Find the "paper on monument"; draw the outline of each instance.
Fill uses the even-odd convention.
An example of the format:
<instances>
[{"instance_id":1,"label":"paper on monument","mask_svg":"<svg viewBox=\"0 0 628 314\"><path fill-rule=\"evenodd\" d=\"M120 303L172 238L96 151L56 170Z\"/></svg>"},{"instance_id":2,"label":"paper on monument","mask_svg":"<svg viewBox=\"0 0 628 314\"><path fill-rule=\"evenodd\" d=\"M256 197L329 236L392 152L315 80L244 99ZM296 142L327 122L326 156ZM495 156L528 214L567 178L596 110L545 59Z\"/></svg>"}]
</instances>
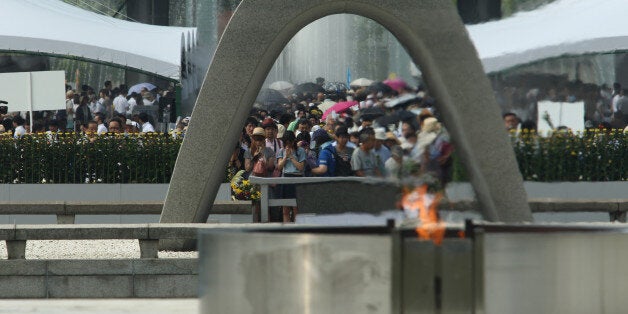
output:
<instances>
[{"instance_id":1,"label":"paper on monument","mask_svg":"<svg viewBox=\"0 0 628 314\"><path fill-rule=\"evenodd\" d=\"M575 132L584 130L584 102L582 101L570 103L566 102L538 101L538 120L537 122L538 132L545 133L561 126L566 126ZM554 128L552 128L543 117L544 117L546 112L549 116Z\"/></svg>"}]
</instances>

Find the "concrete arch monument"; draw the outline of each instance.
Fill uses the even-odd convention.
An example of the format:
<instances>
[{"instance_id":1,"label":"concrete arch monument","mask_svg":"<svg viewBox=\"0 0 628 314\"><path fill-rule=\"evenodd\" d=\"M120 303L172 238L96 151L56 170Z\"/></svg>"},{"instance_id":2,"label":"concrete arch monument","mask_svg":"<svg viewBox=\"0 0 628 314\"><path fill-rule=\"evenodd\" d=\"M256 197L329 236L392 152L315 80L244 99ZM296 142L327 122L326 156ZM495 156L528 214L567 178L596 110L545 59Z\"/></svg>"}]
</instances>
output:
<instances>
[{"instance_id":1,"label":"concrete arch monument","mask_svg":"<svg viewBox=\"0 0 628 314\"><path fill-rule=\"evenodd\" d=\"M491 221L515 222L532 220L522 179L502 122L499 109L474 47L451 1L432 0L243 0L232 17L221 39L205 78L193 112L191 122L177 159L160 222L206 222L210 207L224 178L225 167L258 92L277 57L292 37L307 24L328 15L345 13L363 16L376 21L389 30L407 50L414 61L426 75L429 88L439 101L439 107L457 150L462 158L483 211L484 218Z\"/></svg>"}]
</instances>

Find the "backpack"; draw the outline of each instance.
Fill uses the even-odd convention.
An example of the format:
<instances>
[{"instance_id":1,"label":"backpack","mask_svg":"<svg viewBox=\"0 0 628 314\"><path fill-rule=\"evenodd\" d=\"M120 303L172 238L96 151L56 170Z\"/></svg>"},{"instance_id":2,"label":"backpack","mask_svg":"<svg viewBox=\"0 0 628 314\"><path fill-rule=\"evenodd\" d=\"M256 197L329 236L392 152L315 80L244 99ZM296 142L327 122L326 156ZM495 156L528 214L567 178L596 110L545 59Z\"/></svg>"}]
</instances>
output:
<instances>
[{"instance_id":1,"label":"backpack","mask_svg":"<svg viewBox=\"0 0 628 314\"><path fill-rule=\"evenodd\" d=\"M336 165L335 170L335 176L353 176L353 172L350 161L345 161L334 149L333 152L334 157Z\"/></svg>"}]
</instances>

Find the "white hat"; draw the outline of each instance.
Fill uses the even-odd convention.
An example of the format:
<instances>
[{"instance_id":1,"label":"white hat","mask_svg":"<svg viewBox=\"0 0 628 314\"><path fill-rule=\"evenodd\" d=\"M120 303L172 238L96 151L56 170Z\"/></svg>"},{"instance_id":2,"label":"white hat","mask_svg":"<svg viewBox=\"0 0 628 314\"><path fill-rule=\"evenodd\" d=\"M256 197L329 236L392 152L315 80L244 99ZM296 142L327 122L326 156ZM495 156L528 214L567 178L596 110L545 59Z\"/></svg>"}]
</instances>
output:
<instances>
[{"instance_id":1,"label":"white hat","mask_svg":"<svg viewBox=\"0 0 628 314\"><path fill-rule=\"evenodd\" d=\"M376 128L374 129L375 133L375 139L380 140L385 140L387 139L386 132L385 128Z\"/></svg>"}]
</instances>

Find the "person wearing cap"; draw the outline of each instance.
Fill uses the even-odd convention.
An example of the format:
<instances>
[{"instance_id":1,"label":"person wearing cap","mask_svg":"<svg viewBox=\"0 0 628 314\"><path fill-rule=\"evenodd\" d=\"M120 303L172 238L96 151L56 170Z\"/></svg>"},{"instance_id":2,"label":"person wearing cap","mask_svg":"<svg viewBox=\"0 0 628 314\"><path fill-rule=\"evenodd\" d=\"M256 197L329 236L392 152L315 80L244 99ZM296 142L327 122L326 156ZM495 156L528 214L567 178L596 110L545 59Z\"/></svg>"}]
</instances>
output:
<instances>
[{"instance_id":1,"label":"person wearing cap","mask_svg":"<svg viewBox=\"0 0 628 314\"><path fill-rule=\"evenodd\" d=\"M279 139L277 139L278 128L275 122L272 118L265 118L260 126L264 129L266 139L265 143L266 147L270 148L274 153L275 157L283 147L283 142Z\"/></svg>"},{"instance_id":2,"label":"person wearing cap","mask_svg":"<svg viewBox=\"0 0 628 314\"><path fill-rule=\"evenodd\" d=\"M391 157L385 163L386 177L390 179L401 179L403 176L402 172L403 158L403 150L400 145L392 146L391 153Z\"/></svg>"},{"instance_id":3,"label":"person wearing cap","mask_svg":"<svg viewBox=\"0 0 628 314\"><path fill-rule=\"evenodd\" d=\"M392 153L392 148L397 145L400 145L401 143L394 133L390 131L389 131L385 133L386 137L386 140L384 141L384 145L389 148L390 151L391 149L391 155Z\"/></svg>"},{"instance_id":4,"label":"person wearing cap","mask_svg":"<svg viewBox=\"0 0 628 314\"><path fill-rule=\"evenodd\" d=\"M245 164L245 170L255 176L267 177L274 168L275 164L275 154L270 148L265 145L265 133L264 129L260 127L256 127L253 132L251 138L252 141L251 146L244 154ZM261 163L265 163L265 171L259 172L253 172L255 164L257 161L262 160Z\"/></svg>"},{"instance_id":5,"label":"person wearing cap","mask_svg":"<svg viewBox=\"0 0 628 314\"><path fill-rule=\"evenodd\" d=\"M421 174L429 174L439 179L443 186L451 180L452 160L451 155L453 152L453 147L450 141L448 133L441 125L436 118L431 117L424 120L416 147L412 152L412 156L414 160L420 161Z\"/></svg>"},{"instance_id":6,"label":"person wearing cap","mask_svg":"<svg viewBox=\"0 0 628 314\"><path fill-rule=\"evenodd\" d=\"M391 151L382 143L387 139L386 132L385 128L375 128L375 145L373 149L380 161L380 165L384 165L387 160L391 157Z\"/></svg>"},{"instance_id":7,"label":"person wearing cap","mask_svg":"<svg viewBox=\"0 0 628 314\"><path fill-rule=\"evenodd\" d=\"M245 170L247 174L260 177L269 177L272 173L275 166L275 153L265 145L265 130L260 127L256 127L253 132L251 137L252 141L250 148L244 152ZM255 207L254 216L254 221L259 221L260 217L260 208L258 202Z\"/></svg>"},{"instance_id":8,"label":"person wearing cap","mask_svg":"<svg viewBox=\"0 0 628 314\"><path fill-rule=\"evenodd\" d=\"M125 123L125 131L130 134L133 133L138 133L139 131L139 125L137 122L130 120L132 119L127 119Z\"/></svg>"},{"instance_id":9,"label":"person wearing cap","mask_svg":"<svg viewBox=\"0 0 628 314\"><path fill-rule=\"evenodd\" d=\"M375 143L375 136L368 132L363 132L360 136L360 147L354 151L351 161L352 168L356 176L360 176L364 177L369 176L373 176L382 177L381 168L378 157L373 150Z\"/></svg>"}]
</instances>

